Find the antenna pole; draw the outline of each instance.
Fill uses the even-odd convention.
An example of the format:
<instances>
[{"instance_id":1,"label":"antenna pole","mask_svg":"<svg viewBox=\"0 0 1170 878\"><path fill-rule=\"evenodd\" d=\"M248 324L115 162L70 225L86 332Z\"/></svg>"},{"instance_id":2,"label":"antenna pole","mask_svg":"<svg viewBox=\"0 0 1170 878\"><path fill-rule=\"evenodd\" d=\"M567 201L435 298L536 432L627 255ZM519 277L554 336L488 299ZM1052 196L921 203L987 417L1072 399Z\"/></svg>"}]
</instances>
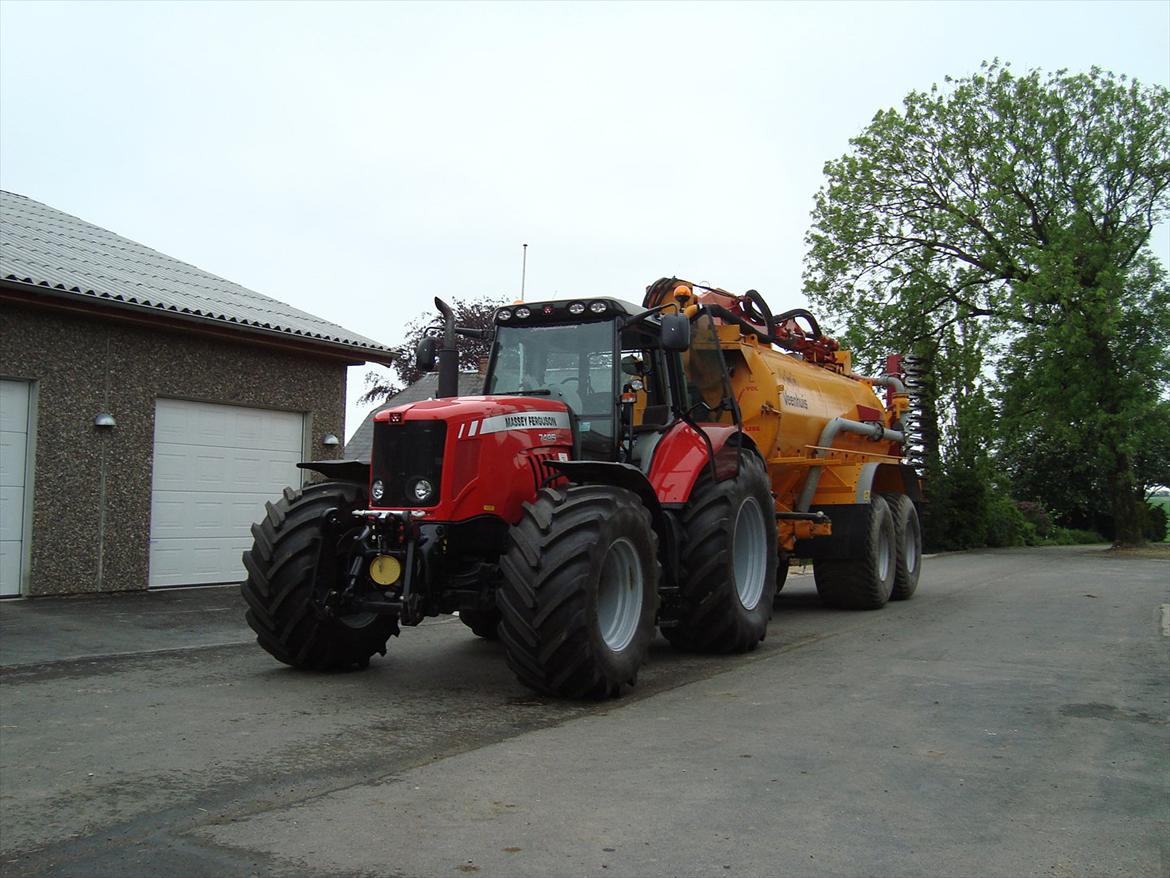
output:
<instances>
[{"instance_id":1,"label":"antenna pole","mask_svg":"<svg viewBox=\"0 0 1170 878\"><path fill-rule=\"evenodd\" d=\"M522 262L522 278L520 299L523 303L525 296L526 270L526 257L528 245L526 243L522 245L523 249Z\"/></svg>"}]
</instances>

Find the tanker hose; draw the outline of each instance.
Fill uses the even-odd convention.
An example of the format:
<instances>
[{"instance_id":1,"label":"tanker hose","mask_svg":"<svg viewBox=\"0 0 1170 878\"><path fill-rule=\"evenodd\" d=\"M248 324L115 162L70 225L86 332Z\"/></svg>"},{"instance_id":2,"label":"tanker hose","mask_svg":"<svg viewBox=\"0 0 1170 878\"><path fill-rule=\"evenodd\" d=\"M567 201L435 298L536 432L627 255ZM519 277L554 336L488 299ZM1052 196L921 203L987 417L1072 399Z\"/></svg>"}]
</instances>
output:
<instances>
[{"instance_id":1,"label":"tanker hose","mask_svg":"<svg viewBox=\"0 0 1170 878\"><path fill-rule=\"evenodd\" d=\"M760 293L754 289L749 289L744 295L744 309L750 321L762 324L766 329L768 336L776 337L776 323L770 308Z\"/></svg>"},{"instance_id":2,"label":"tanker hose","mask_svg":"<svg viewBox=\"0 0 1170 878\"><path fill-rule=\"evenodd\" d=\"M781 325L792 319L799 317L803 317L808 321L813 337L818 339L824 337L816 319L807 309L800 308L796 308L784 312L774 318L776 324Z\"/></svg>"},{"instance_id":3,"label":"tanker hose","mask_svg":"<svg viewBox=\"0 0 1170 878\"><path fill-rule=\"evenodd\" d=\"M670 297L680 281L676 277L667 278L663 277L654 282L646 288L646 292L642 304L643 308L648 309L656 307L670 301Z\"/></svg>"},{"instance_id":4,"label":"tanker hose","mask_svg":"<svg viewBox=\"0 0 1170 878\"><path fill-rule=\"evenodd\" d=\"M734 324L738 325L743 332L754 335L762 342L766 344L773 344L791 350L797 349L791 342L775 338L755 325L720 305L711 304L704 306L704 310L712 316Z\"/></svg>"}]
</instances>

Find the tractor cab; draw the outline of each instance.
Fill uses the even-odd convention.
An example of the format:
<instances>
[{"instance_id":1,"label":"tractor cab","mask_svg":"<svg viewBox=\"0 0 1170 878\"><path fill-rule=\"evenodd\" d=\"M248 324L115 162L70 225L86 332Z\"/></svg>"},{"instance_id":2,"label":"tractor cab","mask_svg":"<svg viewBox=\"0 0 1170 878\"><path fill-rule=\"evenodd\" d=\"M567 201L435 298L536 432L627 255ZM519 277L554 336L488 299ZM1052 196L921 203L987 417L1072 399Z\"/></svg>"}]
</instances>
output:
<instances>
[{"instance_id":1,"label":"tractor cab","mask_svg":"<svg viewBox=\"0 0 1170 878\"><path fill-rule=\"evenodd\" d=\"M483 392L488 396L548 397L563 402L570 411L577 459L629 463L646 470L659 437L671 423L701 414L700 421L718 420L719 414L734 411L729 383L712 322L703 315L692 324L686 317L611 299L527 303L499 309L495 317L495 331Z\"/></svg>"}]
</instances>

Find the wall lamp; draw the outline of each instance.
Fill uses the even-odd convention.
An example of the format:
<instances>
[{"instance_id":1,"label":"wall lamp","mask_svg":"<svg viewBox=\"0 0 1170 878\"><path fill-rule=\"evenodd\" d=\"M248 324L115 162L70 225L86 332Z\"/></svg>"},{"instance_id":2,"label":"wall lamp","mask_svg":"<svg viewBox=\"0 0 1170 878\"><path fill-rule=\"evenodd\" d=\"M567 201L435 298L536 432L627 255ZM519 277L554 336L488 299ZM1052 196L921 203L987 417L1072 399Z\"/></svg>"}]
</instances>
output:
<instances>
[{"instance_id":1,"label":"wall lamp","mask_svg":"<svg viewBox=\"0 0 1170 878\"><path fill-rule=\"evenodd\" d=\"M100 428L112 428L116 426L116 422L114 416L107 412L101 412L96 415L93 422L95 427Z\"/></svg>"},{"instance_id":2,"label":"wall lamp","mask_svg":"<svg viewBox=\"0 0 1170 878\"><path fill-rule=\"evenodd\" d=\"M338 436L332 433L325 433L321 441L323 446L330 447L335 447L341 444Z\"/></svg>"}]
</instances>

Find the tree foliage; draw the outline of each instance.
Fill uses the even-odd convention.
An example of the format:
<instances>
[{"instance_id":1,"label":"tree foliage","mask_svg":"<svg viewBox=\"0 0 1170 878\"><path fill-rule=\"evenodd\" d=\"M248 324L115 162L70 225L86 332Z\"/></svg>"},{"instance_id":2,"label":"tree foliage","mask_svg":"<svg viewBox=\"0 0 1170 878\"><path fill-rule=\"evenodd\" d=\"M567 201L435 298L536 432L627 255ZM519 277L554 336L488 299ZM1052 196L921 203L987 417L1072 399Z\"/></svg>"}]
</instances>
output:
<instances>
[{"instance_id":1,"label":"tree foliage","mask_svg":"<svg viewBox=\"0 0 1170 878\"><path fill-rule=\"evenodd\" d=\"M359 400L364 403L381 401L423 377L423 373L415 366L415 351L420 340L427 335L442 335L442 317L436 313L424 314L407 323L405 342L392 349L392 365L398 380L388 380L385 375L370 371L366 377L367 390ZM490 353L491 343L490 335L494 327L494 312L505 303L505 298L484 296L476 298L453 298L450 304L458 327L487 330L488 338L480 339L456 336L460 371L473 371L479 368L481 360Z\"/></svg>"},{"instance_id":2,"label":"tree foliage","mask_svg":"<svg viewBox=\"0 0 1170 878\"><path fill-rule=\"evenodd\" d=\"M940 472L993 473L1012 466L1012 491L1039 490L1042 480L1028 469L1034 457L1050 470L1062 461L1085 475L1080 485L1051 484L1052 491L1019 499L1041 499L1063 514L1103 497L1120 540L1141 540L1137 511L1150 432L1146 427L1164 404L1170 340L1164 267L1149 255L1148 238L1170 205L1170 93L1095 69L1083 74L1014 75L1006 65L991 61L975 75L907 96L901 109L880 110L844 156L825 165L826 184L816 197L806 259L806 292L813 303L847 320L858 348L924 350L932 356L946 446L938 450Z\"/></svg>"}]
</instances>

